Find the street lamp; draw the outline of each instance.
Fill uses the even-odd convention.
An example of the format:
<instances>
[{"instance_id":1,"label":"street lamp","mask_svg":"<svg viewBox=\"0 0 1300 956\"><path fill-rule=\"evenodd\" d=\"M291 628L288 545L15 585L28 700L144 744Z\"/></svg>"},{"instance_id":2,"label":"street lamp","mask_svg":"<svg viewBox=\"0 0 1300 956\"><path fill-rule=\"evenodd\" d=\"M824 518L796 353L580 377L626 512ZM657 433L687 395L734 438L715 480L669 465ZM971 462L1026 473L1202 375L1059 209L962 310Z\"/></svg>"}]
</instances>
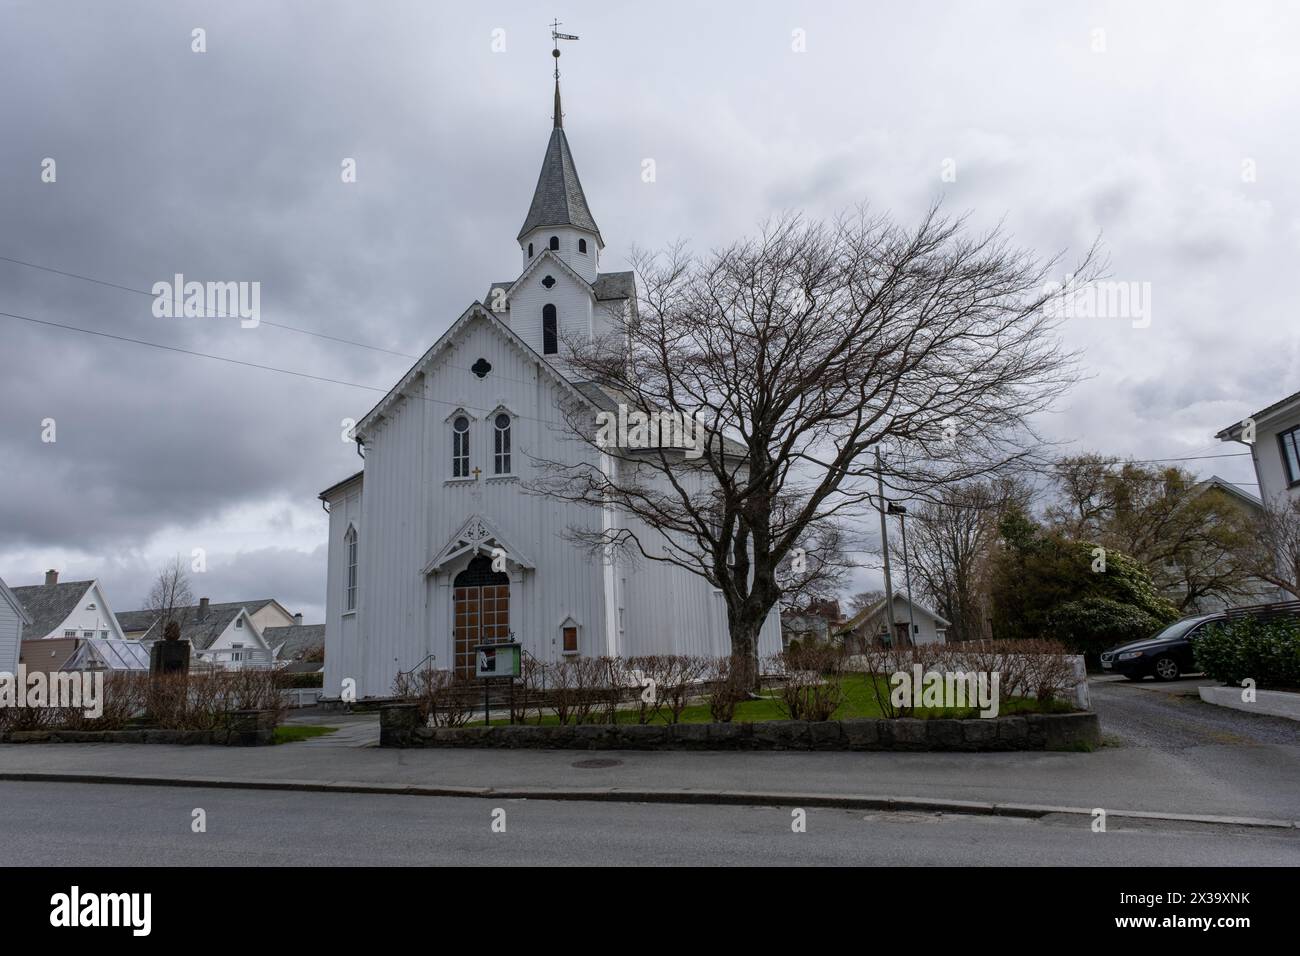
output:
<instances>
[{"instance_id":1,"label":"street lamp","mask_svg":"<svg viewBox=\"0 0 1300 956\"><path fill-rule=\"evenodd\" d=\"M909 644L915 645L916 627L914 621L914 613L910 580L910 565L908 551L905 520L907 513L906 506L889 501L887 511L891 514L897 514L900 519L904 556L906 590L908 603L909 635Z\"/></svg>"}]
</instances>

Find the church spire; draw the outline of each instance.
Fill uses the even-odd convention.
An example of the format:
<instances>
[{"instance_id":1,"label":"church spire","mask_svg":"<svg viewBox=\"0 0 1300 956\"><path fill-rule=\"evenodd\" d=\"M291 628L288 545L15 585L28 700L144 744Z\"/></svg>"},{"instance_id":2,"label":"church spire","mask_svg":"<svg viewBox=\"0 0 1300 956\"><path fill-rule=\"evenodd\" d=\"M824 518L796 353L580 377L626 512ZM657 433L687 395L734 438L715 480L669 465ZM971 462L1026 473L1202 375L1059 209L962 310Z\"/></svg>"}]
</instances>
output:
<instances>
[{"instance_id":1,"label":"church spire","mask_svg":"<svg viewBox=\"0 0 1300 956\"><path fill-rule=\"evenodd\" d=\"M551 25L552 29L551 35L553 40L554 76L555 84L553 122L553 129L563 129L563 115L561 107L559 59L561 55L558 43L561 39L577 41L579 37L574 35L559 33L557 28L562 24L556 18Z\"/></svg>"},{"instance_id":2,"label":"church spire","mask_svg":"<svg viewBox=\"0 0 1300 956\"><path fill-rule=\"evenodd\" d=\"M563 127L563 115L559 85L559 40L577 40L579 37L558 32L559 20L552 23L553 53L555 59L553 128L528 214L518 236L521 241L532 230L545 226L572 226L592 233L603 246L599 230L589 209Z\"/></svg>"}]
</instances>

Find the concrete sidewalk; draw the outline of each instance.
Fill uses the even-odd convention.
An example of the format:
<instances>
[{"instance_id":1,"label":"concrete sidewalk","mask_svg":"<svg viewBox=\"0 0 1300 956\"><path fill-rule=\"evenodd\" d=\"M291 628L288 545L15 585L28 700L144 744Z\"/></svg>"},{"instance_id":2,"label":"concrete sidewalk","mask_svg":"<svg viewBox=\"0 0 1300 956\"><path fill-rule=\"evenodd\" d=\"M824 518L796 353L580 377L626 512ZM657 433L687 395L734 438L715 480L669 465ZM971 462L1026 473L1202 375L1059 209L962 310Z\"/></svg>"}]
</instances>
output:
<instances>
[{"instance_id":1,"label":"concrete sidewalk","mask_svg":"<svg viewBox=\"0 0 1300 956\"><path fill-rule=\"evenodd\" d=\"M453 750L393 750L359 747L310 747L300 743L261 748L138 746L106 744L0 745L0 779L33 779L208 786L481 796L487 793L533 798L681 802L782 803L947 809L953 812L1034 814L1041 810L1087 812L1096 807L1176 819L1186 815L1273 822L1287 827L1300 817L1300 763L1293 747L1280 746L1266 758L1275 771L1264 781L1254 776L1209 779L1173 756L1144 748L1106 748L1094 753L733 753Z\"/></svg>"}]
</instances>

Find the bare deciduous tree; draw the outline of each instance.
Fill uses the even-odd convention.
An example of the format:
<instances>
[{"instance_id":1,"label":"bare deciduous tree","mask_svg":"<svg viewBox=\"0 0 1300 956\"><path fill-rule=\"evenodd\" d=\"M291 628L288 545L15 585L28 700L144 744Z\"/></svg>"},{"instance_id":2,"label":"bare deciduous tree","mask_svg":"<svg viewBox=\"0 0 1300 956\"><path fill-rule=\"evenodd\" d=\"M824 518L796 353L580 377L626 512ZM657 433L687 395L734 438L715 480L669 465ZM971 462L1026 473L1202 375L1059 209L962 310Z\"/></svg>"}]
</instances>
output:
<instances>
[{"instance_id":1,"label":"bare deciduous tree","mask_svg":"<svg viewBox=\"0 0 1300 956\"><path fill-rule=\"evenodd\" d=\"M914 499L1029 457L1044 444L1025 424L1072 382L1073 356L1062 351L1054 331L1060 315L1049 304L1075 289L1048 285L1055 264L1010 247L1000 230L972 236L963 222L930 210L913 230L862 209L824 224L790 213L764 225L759 235L696 258L680 244L659 255L636 255L640 300L617 319L614 333L593 341L564 339L570 378L598 384L605 396L633 411L707 423L690 454L658 433L609 441L586 400L564 403L565 433L596 452L543 462L532 491L600 509L606 520L569 532L598 552L672 564L707 579L725 599L733 653L757 664L758 633L781 594L780 570L802 545L835 525L865 520L875 496L874 449L883 449L886 486ZM1096 273L1091 251L1070 275L1084 283Z\"/></svg>"},{"instance_id":2,"label":"bare deciduous tree","mask_svg":"<svg viewBox=\"0 0 1300 956\"><path fill-rule=\"evenodd\" d=\"M158 637L162 636L168 624L173 621L181 623L181 612L194 603L185 563L178 554L174 559L161 566L148 595L145 605L146 609L154 612L157 618L156 630Z\"/></svg>"},{"instance_id":3,"label":"bare deciduous tree","mask_svg":"<svg viewBox=\"0 0 1300 956\"><path fill-rule=\"evenodd\" d=\"M1300 599L1300 499L1279 498L1267 504L1257 524L1257 533L1246 557L1252 572L1260 579L1286 592L1294 598Z\"/></svg>"},{"instance_id":4,"label":"bare deciduous tree","mask_svg":"<svg viewBox=\"0 0 1300 956\"><path fill-rule=\"evenodd\" d=\"M987 637L989 561L998 538L998 522L1011 504L1027 511L1033 490L1019 478L1000 478L948 487L941 490L937 500L924 503L913 516L911 546L913 570L922 592L951 624L949 640L968 641Z\"/></svg>"}]
</instances>

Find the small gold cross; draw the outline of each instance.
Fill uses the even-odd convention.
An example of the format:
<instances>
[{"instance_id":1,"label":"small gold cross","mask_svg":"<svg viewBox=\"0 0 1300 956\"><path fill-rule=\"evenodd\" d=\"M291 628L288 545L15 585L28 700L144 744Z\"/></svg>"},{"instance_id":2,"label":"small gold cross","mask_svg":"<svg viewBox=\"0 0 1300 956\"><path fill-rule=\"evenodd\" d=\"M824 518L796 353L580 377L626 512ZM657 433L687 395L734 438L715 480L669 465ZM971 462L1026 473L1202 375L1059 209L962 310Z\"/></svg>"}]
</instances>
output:
<instances>
[{"instance_id":1,"label":"small gold cross","mask_svg":"<svg viewBox=\"0 0 1300 956\"><path fill-rule=\"evenodd\" d=\"M481 469L477 466L471 470L477 481L481 473Z\"/></svg>"}]
</instances>

